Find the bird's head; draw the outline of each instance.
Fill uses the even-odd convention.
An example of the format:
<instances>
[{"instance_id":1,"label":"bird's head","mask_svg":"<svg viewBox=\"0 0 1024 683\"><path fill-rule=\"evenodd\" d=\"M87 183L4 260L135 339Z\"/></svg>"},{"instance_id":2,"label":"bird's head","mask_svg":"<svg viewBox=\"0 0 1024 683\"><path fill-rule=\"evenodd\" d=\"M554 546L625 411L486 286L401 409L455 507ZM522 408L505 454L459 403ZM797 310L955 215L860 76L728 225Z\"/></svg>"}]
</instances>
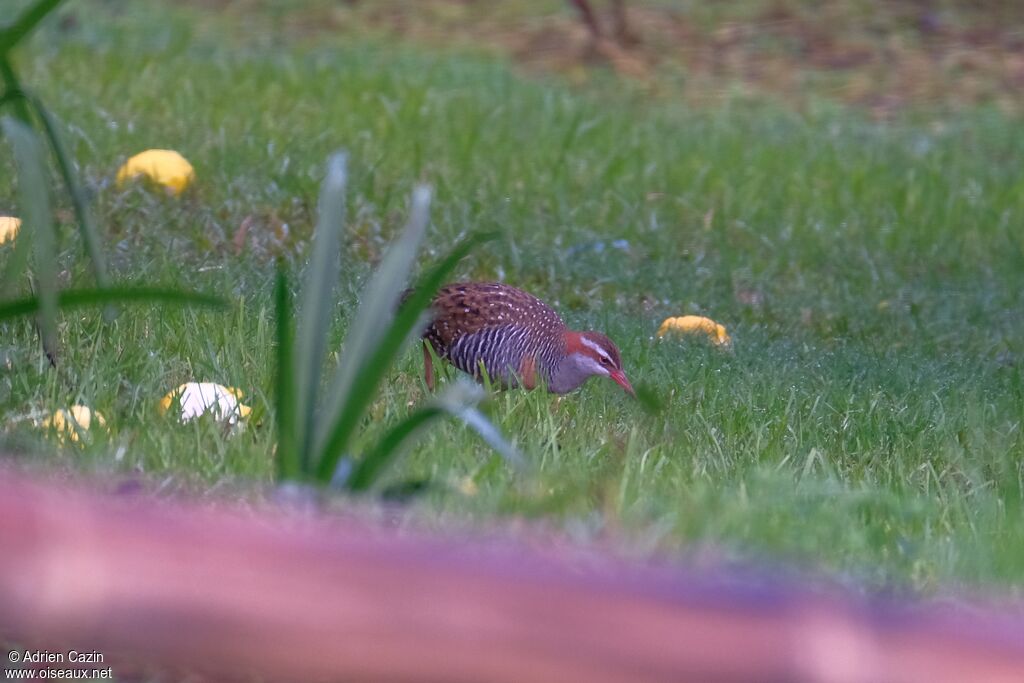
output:
<instances>
[{"instance_id":1,"label":"bird's head","mask_svg":"<svg viewBox=\"0 0 1024 683\"><path fill-rule=\"evenodd\" d=\"M573 390L591 376L608 376L628 393L635 398L635 393L622 368L621 355L616 345L604 334L594 331L566 332L566 355L551 382L552 390L560 392Z\"/></svg>"}]
</instances>

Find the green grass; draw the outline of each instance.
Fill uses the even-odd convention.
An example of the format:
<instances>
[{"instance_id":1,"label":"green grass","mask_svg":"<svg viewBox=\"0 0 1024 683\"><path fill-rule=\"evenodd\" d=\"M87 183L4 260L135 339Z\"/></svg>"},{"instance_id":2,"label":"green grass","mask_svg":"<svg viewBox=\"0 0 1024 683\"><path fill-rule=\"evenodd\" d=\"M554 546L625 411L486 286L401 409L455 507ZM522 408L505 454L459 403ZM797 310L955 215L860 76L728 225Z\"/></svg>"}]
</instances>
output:
<instances>
[{"instance_id":1,"label":"green grass","mask_svg":"<svg viewBox=\"0 0 1024 683\"><path fill-rule=\"evenodd\" d=\"M938 116L921 110L881 125L822 100L800 114L747 101L699 111L643 97L611 80L576 91L556 81L525 80L503 63L453 54L421 53L399 45L318 37L301 46L153 3L129 3L115 20L104 2L77 2L79 25L67 32L52 20L20 56L21 72L63 122L66 142L81 166L116 281L201 289L233 300L231 312L132 307L109 325L81 310L61 317L61 367L50 371L29 323L0 324L0 445L23 461L68 464L99 472L144 474L202 489L272 481L273 285L275 256L304 260L326 156L339 147L349 150L348 232L334 337L340 345L360 287L407 215L410 189L421 180L436 187L424 265L435 262L469 231L498 230L503 236L463 262L460 278L502 278L552 302L574 326L604 330L621 346L628 375L660 398L661 412L646 412L611 383L594 380L565 399L514 391L494 395L487 412L534 467L513 472L468 429L454 422L433 428L397 467L395 480L427 479L432 485L406 512L418 520L487 522L516 515L539 519L584 539L610 534L635 551L708 549L727 558L771 558L850 575L873 585L895 582L924 589L951 582L1019 584L1024 577L1022 472L1024 404L1024 130L1017 121L983 108ZM242 388L256 411L246 432L231 436L212 423L178 426L156 414L160 396L188 380L211 380ZM177 149L194 163L199 181L195 191L177 200L112 185L117 166L128 156L151 146ZM91 404L111 422L110 438L59 451L21 416L76 401ZM390 375L353 452L361 452L424 397L418 352L408 351ZM728 327L736 348L726 354L696 339L655 343L653 333L664 316L706 313ZM86 286L92 281L69 212L62 225L62 283ZM0 159L0 210L17 210L13 165L7 152ZM250 246L237 256L231 237L251 215Z\"/></svg>"}]
</instances>

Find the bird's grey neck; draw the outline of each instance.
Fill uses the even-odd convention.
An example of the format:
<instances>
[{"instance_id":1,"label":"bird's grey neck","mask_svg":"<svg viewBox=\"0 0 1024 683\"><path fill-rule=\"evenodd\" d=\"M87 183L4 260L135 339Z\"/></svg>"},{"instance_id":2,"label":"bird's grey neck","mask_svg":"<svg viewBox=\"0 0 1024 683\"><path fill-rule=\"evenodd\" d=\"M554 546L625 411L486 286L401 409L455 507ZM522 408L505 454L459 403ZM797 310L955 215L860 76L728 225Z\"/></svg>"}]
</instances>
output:
<instances>
[{"instance_id":1,"label":"bird's grey neck","mask_svg":"<svg viewBox=\"0 0 1024 683\"><path fill-rule=\"evenodd\" d=\"M579 361L581 357L577 354L570 353L562 358L551 373L548 382L548 388L551 393L563 394L574 390L583 384L593 374L591 370L584 367Z\"/></svg>"}]
</instances>

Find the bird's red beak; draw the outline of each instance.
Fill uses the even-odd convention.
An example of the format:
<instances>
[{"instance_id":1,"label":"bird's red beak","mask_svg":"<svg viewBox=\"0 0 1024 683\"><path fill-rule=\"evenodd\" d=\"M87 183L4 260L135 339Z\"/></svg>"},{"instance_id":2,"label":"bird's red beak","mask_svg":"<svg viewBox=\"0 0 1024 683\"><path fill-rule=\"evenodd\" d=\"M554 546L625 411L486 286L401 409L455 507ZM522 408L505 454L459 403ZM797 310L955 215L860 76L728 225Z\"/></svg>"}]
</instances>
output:
<instances>
[{"instance_id":1,"label":"bird's red beak","mask_svg":"<svg viewBox=\"0 0 1024 683\"><path fill-rule=\"evenodd\" d=\"M636 396L635 392L625 374L622 370L615 370L608 376L624 389L630 395L635 398Z\"/></svg>"}]
</instances>

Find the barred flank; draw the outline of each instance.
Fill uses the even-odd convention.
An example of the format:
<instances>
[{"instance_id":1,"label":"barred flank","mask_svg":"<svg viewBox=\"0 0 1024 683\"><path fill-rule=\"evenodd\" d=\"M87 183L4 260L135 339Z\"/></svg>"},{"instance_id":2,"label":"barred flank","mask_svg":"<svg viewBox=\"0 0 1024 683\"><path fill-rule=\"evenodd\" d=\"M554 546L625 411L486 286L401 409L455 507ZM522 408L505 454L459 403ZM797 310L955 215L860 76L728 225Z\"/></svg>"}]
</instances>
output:
<instances>
[{"instance_id":1,"label":"barred flank","mask_svg":"<svg viewBox=\"0 0 1024 683\"><path fill-rule=\"evenodd\" d=\"M448 359L458 368L475 376L479 375L479 366L481 362L492 380L507 384L512 382L522 369L524 359L531 357L537 361L537 370L547 379L556 357L557 348L550 338L539 338L526 327L518 325L506 325L484 329L480 332L460 336L448 351Z\"/></svg>"}]
</instances>

